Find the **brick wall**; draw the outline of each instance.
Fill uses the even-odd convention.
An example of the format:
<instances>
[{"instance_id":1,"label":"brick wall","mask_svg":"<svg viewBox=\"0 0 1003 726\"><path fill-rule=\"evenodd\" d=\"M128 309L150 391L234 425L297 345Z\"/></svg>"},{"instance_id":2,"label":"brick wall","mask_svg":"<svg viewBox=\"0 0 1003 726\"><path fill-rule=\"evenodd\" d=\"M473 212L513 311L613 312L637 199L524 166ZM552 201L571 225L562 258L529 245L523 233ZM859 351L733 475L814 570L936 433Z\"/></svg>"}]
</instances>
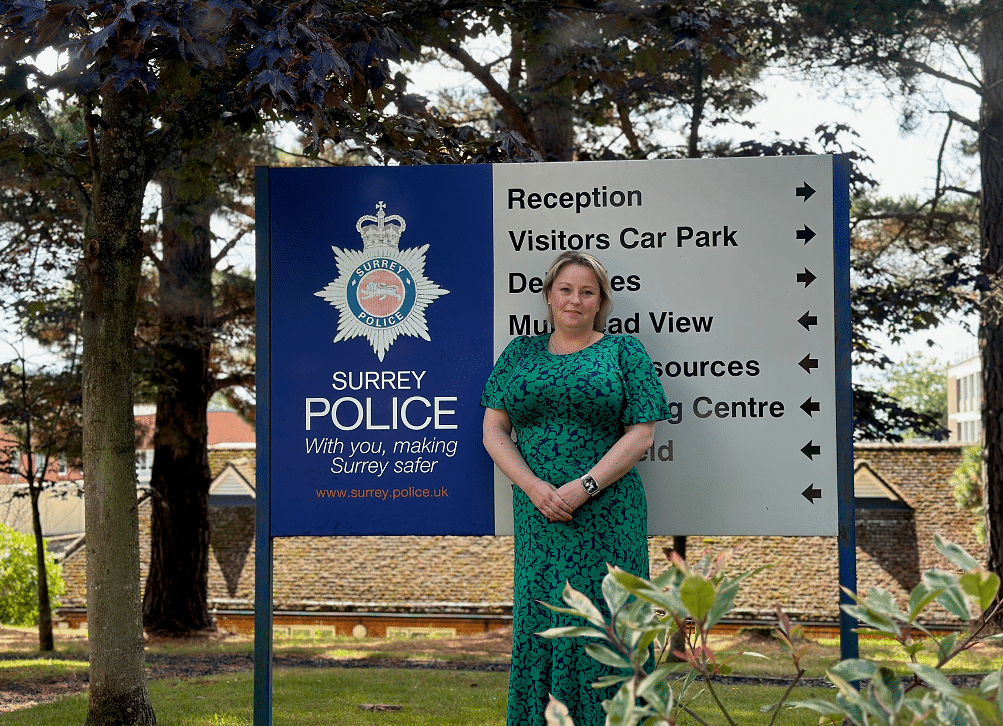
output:
<instances>
[{"instance_id":1,"label":"brick wall","mask_svg":"<svg viewBox=\"0 0 1003 726\"><path fill-rule=\"evenodd\" d=\"M274 541L274 596L278 610L408 612L457 612L499 613L511 610L513 538L509 537L412 537L319 537L279 538ZM984 558L984 547L974 539L975 517L956 508L948 481L962 454L959 445L932 444L926 445L857 445L855 452L858 465L864 462L905 500L901 508L859 508L856 515L858 591L877 586L888 589L903 601L925 568L947 565L933 547L933 534L940 533L964 547L976 558ZM752 618L770 616L777 603L790 615L803 620L836 620L838 616L838 543L833 537L689 537L687 542L688 560L695 561L707 554L727 553L727 571L735 573L767 564L768 569L749 580L736 599L736 616ZM252 609L254 593L254 516L252 507L211 507L210 605L225 609ZM84 554L81 548L62 563L68 590L62 604L76 607L85 605ZM671 538L652 537L649 542L653 574L664 570L668 564L662 549L671 545ZM149 510L146 501L140 506L143 562L149 561ZM214 477L230 459L216 452L211 462ZM246 452L239 452L241 467L254 466ZM949 620L947 613L940 611L937 619Z\"/></svg>"}]
</instances>

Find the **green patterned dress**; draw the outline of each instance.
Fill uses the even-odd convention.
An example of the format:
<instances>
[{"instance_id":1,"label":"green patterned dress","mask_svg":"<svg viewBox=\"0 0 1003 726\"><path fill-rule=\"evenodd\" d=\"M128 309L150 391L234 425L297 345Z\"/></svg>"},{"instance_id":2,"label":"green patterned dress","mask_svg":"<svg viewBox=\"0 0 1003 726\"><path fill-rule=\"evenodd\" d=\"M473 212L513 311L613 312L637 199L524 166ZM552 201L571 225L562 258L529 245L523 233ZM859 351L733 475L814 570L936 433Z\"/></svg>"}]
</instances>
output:
<instances>
[{"instance_id":1,"label":"green patterned dress","mask_svg":"<svg viewBox=\"0 0 1003 726\"><path fill-rule=\"evenodd\" d=\"M606 720L601 703L615 691L593 689L591 684L611 671L585 654L580 642L573 639L546 640L534 634L554 626L583 624L582 620L552 612L536 601L563 605L561 594L567 581L597 604L602 604L601 583L609 563L646 578L649 572L646 532L646 500L638 472L634 469L579 508L570 522L549 523L520 488L514 487L515 558L514 571L513 650L508 703L508 726L543 726L550 693L567 705L577 726L601 726ZM507 411L517 434L517 445L530 468L542 479L559 486L588 472L622 435L625 425L661 420L669 416L665 395L642 344L634 337L607 335L588 348L569 355L552 355L547 349L550 335L516 338L505 348L486 384L481 406Z\"/></svg>"}]
</instances>

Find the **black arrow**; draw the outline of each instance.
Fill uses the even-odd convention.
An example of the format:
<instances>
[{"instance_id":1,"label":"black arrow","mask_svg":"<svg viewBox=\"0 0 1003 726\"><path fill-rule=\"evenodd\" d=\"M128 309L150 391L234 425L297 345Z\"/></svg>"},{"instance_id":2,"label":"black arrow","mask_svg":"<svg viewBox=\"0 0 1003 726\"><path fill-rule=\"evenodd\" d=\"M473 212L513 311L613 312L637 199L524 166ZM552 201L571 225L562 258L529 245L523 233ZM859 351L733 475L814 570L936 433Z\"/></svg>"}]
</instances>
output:
<instances>
[{"instance_id":1,"label":"black arrow","mask_svg":"<svg viewBox=\"0 0 1003 726\"><path fill-rule=\"evenodd\" d=\"M802 453L806 455L809 459L813 460L813 455L820 455L821 451L820 447L813 445L813 441L811 439L801 450Z\"/></svg>"},{"instance_id":2,"label":"black arrow","mask_svg":"<svg viewBox=\"0 0 1003 726\"><path fill-rule=\"evenodd\" d=\"M814 500L822 497L822 491L819 489L814 487L814 484L810 484L801 494L812 504L814 504Z\"/></svg>"},{"instance_id":3,"label":"black arrow","mask_svg":"<svg viewBox=\"0 0 1003 726\"><path fill-rule=\"evenodd\" d=\"M811 375L811 370L819 367L819 363L818 359L811 358L809 354L804 357L798 364L807 372Z\"/></svg>"},{"instance_id":4,"label":"black arrow","mask_svg":"<svg viewBox=\"0 0 1003 726\"><path fill-rule=\"evenodd\" d=\"M806 226L808 225L803 225L803 230L796 230L796 238L802 240L805 245L817 234L810 228Z\"/></svg>"},{"instance_id":5,"label":"black arrow","mask_svg":"<svg viewBox=\"0 0 1003 726\"><path fill-rule=\"evenodd\" d=\"M797 282L803 283L806 289L817 277L806 268L805 267L804 273L797 273Z\"/></svg>"},{"instance_id":6,"label":"black arrow","mask_svg":"<svg viewBox=\"0 0 1003 726\"><path fill-rule=\"evenodd\" d=\"M800 407L806 414L812 417L814 412L820 412L820 403L813 401L810 396L806 401L801 404Z\"/></svg>"},{"instance_id":7,"label":"black arrow","mask_svg":"<svg viewBox=\"0 0 1003 726\"><path fill-rule=\"evenodd\" d=\"M806 182L804 182L803 186L797 187L796 192L797 196L804 197L804 201L811 197L816 191Z\"/></svg>"},{"instance_id":8,"label":"black arrow","mask_svg":"<svg viewBox=\"0 0 1003 726\"><path fill-rule=\"evenodd\" d=\"M810 311L806 311L806 312L798 321L804 328L810 332L810 326L817 325L818 321L817 316L810 315Z\"/></svg>"}]
</instances>

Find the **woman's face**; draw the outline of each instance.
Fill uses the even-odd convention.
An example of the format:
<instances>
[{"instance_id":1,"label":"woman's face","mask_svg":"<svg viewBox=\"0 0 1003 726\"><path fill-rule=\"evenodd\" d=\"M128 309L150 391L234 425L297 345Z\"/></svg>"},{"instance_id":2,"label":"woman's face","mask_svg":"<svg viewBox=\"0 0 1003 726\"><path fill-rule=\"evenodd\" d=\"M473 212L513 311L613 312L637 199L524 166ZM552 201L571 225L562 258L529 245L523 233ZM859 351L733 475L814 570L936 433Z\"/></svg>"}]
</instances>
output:
<instances>
[{"instance_id":1,"label":"woman's face","mask_svg":"<svg viewBox=\"0 0 1003 726\"><path fill-rule=\"evenodd\" d=\"M547 303L550 307L557 330L570 333L580 333L591 330L601 302L601 288L595 273L587 266L572 263L564 266L559 272L547 297Z\"/></svg>"}]
</instances>

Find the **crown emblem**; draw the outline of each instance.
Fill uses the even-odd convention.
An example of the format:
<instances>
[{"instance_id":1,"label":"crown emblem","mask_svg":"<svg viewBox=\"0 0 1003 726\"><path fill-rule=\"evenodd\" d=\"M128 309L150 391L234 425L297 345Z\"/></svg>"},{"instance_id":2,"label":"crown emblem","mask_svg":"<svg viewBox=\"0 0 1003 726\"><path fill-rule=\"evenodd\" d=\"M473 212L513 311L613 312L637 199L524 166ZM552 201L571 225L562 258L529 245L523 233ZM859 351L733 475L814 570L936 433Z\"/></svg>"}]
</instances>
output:
<instances>
[{"instance_id":1,"label":"crown emblem","mask_svg":"<svg viewBox=\"0 0 1003 726\"><path fill-rule=\"evenodd\" d=\"M386 216L386 203L380 200L376 205L376 215L364 215L357 220L356 228L363 240L363 250L332 247L339 276L316 294L338 309L338 325L334 343L358 337L365 337L381 362L399 336L404 335L431 341L425 316L426 308L439 297L450 292L427 278L424 273L427 244L401 250L399 246L400 238L406 227L404 219L397 215Z\"/></svg>"},{"instance_id":2,"label":"crown emblem","mask_svg":"<svg viewBox=\"0 0 1003 726\"><path fill-rule=\"evenodd\" d=\"M405 220L397 215L385 216L386 203L380 200L376 205L377 215L364 215L357 221L356 228L362 237L364 250L381 251L391 250L396 252L399 248L399 238L406 228Z\"/></svg>"}]
</instances>

